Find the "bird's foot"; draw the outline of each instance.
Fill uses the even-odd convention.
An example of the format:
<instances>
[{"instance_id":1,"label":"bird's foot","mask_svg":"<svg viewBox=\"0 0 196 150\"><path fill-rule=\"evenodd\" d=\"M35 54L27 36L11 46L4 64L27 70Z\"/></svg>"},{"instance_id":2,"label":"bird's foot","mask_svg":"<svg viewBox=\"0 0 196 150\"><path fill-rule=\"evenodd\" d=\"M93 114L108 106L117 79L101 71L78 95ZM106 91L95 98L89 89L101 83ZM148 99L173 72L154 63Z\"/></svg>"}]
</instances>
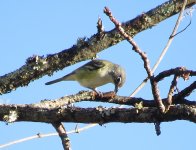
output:
<instances>
[{"instance_id":1,"label":"bird's foot","mask_svg":"<svg viewBox=\"0 0 196 150\"><path fill-rule=\"evenodd\" d=\"M99 91L94 91L95 97L101 97L102 98L103 97L103 93Z\"/></svg>"},{"instance_id":2,"label":"bird's foot","mask_svg":"<svg viewBox=\"0 0 196 150\"><path fill-rule=\"evenodd\" d=\"M107 98L114 98L116 95L117 94L113 91L108 92L104 93L104 97Z\"/></svg>"},{"instance_id":3,"label":"bird's foot","mask_svg":"<svg viewBox=\"0 0 196 150\"><path fill-rule=\"evenodd\" d=\"M93 91L93 95L94 99L97 98L106 98L106 99L110 98L114 98L116 95L116 93L112 91L111 92L107 92L103 93L99 91Z\"/></svg>"}]
</instances>

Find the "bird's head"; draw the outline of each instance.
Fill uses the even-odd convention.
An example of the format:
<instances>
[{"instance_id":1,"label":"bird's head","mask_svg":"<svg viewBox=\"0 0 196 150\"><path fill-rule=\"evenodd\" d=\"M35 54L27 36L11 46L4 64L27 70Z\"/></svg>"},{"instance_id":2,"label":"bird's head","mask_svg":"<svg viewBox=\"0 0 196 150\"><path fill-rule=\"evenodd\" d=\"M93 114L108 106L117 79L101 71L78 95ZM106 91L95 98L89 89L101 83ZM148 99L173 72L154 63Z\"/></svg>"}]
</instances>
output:
<instances>
[{"instance_id":1,"label":"bird's head","mask_svg":"<svg viewBox=\"0 0 196 150\"><path fill-rule=\"evenodd\" d=\"M117 93L120 87L122 87L124 85L126 78L126 73L124 69L120 66L116 64L115 64L111 74L113 78L113 82L115 86L114 92Z\"/></svg>"}]
</instances>

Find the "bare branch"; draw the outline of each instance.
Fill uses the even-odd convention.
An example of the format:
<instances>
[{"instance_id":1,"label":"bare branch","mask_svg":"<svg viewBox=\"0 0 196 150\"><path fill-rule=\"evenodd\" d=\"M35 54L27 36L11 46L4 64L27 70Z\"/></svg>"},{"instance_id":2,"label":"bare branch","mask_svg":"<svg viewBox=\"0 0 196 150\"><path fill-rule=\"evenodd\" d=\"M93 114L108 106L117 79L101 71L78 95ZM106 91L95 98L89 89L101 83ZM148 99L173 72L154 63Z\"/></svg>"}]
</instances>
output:
<instances>
[{"instance_id":1,"label":"bare branch","mask_svg":"<svg viewBox=\"0 0 196 150\"><path fill-rule=\"evenodd\" d=\"M178 67L176 68L171 69L167 70L166 70L158 74L155 78L156 82L158 82L162 80L164 79L162 78L168 77L172 75L180 76L184 78L184 77L189 76L196 76L196 71L190 70L188 70L184 67Z\"/></svg>"},{"instance_id":2,"label":"bare branch","mask_svg":"<svg viewBox=\"0 0 196 150\"><path fill-rule=\"evenodd\" d=\"M168 50L173 40L175 35L177 35L176 33L180 23L182 19L182 17L185 7L187 3L187 0L185 0L183 4L182 8L179 15L174 28L171 35L170 36L168 41L165 47L162 51L161 54L155 64L152 69L152 73L154 73L160 63ZM147 77L147 78L143 80L143 81L134 91L130 96L131 97L135 95L139 90L143 88L143 87L147 82L149 79L149 77Z\"/></svg>"},{"instance_id":3,"label":"bare branch","mask_svg":"<svg viewBox=\"0 0 196 150\"><path fill-rule=\"evenodd\" d=\"M184 10L186 6L187 2L187 0L184 0L180 13L177 20L176 24L172 33L170 37L170 39L174 39L173 38L176 34L178 28L182 19ZM170 44L169 43L169 45L170 45Z\"/></svg>"},{"instance_id":4,"label":"bare branch","mask_svg":"<svg viewBox=\"0 0 196 150\"><path fill-rule=\"evenodd\" d=\"M133 46L133 50L140 55L144 63L144 68L145 68L148 75L148 79L149 77L150 79L152 90L153 95L155 100L157 104L157 106L162 113L165 111L165 107L162 102L159 92L158 85L157 87L157 83L154 79L154 76L151 70L149 60L147 56L139 47L133 39L133 38L126 33L122 27L120 22L117 21L113 16L110 10L108 9L110 8L105 7L104 12L108 17L109 15L110 20L114 23L116 27L122 36L124 36L125 39Z\"/></svg>"},{"instance_id":5,"label":"bare branch","mask_svg":"<svg viewBox=\"0 0 196 150\"><path fill-rule=\"evenodd\" d=\"M160 124L160 123L161 122L155 122L154 124L155 126L155 130L158 137L161 133Z\"/></svg>"},{"instance_id":6,"label":"bare branch","mask_svg":"<svg viewBox=\"0 0 196 150\"><path fill-rule=\"evenodd\" d=\"M61 139L64 150L71 150L71 147L69 138L63 125L61 122L55 122L53 123L52 124L54 128L55 128L59 135L59 136Z\"/></svg>"},{"instance_id":7,"label":"bare branch","mask_svg":"<svg viewBox=\"0 0 196 150\"><path fill-rule=\"evenodd\" d=\"M172 81L172 83L169 90L168 96L166 102L166 111L169 110L170 107L172 103L172 99L174 91L175 88L177 84L178 76L175 75Z\"/></svg>"},{"instance_id":8,"label":"bare branch","mask_svg":"<svg viewBox=\"0 0 196 150\"><path fill-rule=\"evenodd\" d=\"M104 38L104 33L105 35L104 29L101 18L99 16L97 24L97 29L99 36L99 40L102 38Z\"/></svg>"},{"instance_id":9,"label":"bare branch","mask_svg":"<svg viewBox=\"0 0 196 150\"><path fill-rule=\"evenodd\" d=\"M181 99L182 97L182 99L190 95L196 88L196 81L193 82L193 83L180 92L175 96L177 100L178 99Z\"/></svg>"},{"instance_id":10,"label":"bare branch","mask_svg":"<svg viewBox=\"0 0 196 150\"><path fill-rule=\"evenodd\" d=\"M55 108L64 107L70 104L84 101L97 102L101 102L117 104L123 105L134 106L135 108L135 105L140 103L142 102L143 107L155 107L156 105L155 101L136 97L117 96L113 97L108 94L108 92L103 94L102 96L98 96L94 97L93 92L84 91L80 91L80 92L74 95L66 96L62 97L58 99L52 100L41 100L41 102L40 103L32 104L34 107L45 108L51 108L49 109ZM190 101L179 96L177 97L178 94L177 94L172 97L173 101L173 104L179 104L192 105L196 105L196 101ZM167 98L165 98L164 97L163 102L166 103ZM186 89L185 91L187 91Z\"/></svg>"},{"instance_id":11,"label":"bare branch","mask_svg":"<svg viewBox=\"0 0 196 150\"><path fill-rule=\"evenodd\" d=\"M18 117L17 121L43 122L49 123L61 121L62 122L88 123L96 123L101 124L114 122L129 123L153 123L158 120L160 122L164 122L180 120L185 120L190 121L196 123L196 105L192 106L182 105L171 106L167 113L161 114L159 110L155 107L144 107L139 109L137 108L106 108L102 107L90 108L81 108L77 107L61 108L55 108L51 109L47 107L43 108L35 107L31 105L14 105L0 104L0 121L4 121L2 119L4 115L7 115L8 111L14 109L18 112Z\"/></svg>"},{"instance_id":12,"label":"bare branch","mask_svg":"<svg viewBox=\"0 0 196 150\"><path fill-rule=\"evenodd\" d=\"M56 136L59 134L55 132L56 133L51 133L43 134L39 133L33 136L31 136L24 138L14 141L4 144L0 145L0 148L3 148L16 144L27 141L38 138L43 138L47 137ZM77 129L77 133L75 130L68 131L67 134L79 133L80 132L84 131L97 125L98 124L90 124L84 127L80 127L82 128Z\"/></svg>"}]
</instances>

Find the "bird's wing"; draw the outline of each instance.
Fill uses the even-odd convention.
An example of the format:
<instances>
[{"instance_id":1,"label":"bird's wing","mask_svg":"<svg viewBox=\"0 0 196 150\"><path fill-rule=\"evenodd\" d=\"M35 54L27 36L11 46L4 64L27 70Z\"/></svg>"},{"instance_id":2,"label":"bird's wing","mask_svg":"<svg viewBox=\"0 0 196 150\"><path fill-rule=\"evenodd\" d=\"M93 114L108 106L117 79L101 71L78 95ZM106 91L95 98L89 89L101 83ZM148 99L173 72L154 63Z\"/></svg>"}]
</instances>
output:
<instances>
[{"instance_id":1,"label":"bird's wing","mask_svg":"<svg viewBox=\"0 0 196 150\"><path fill-rule=\"evenodd\" d=\"M98 70L106 66L105 65L105 64L103 60L102 61L100 60L93 60L89 62L79 68L67 75L62 78L65 80L78 80L75 78L84 78L88 73L88 76L94 76L95 70Z\"/></svg>"},{"instance_id":2,"label":"bird's wing","mask_svg":"<svg viewBox=\"0 0 196 150\"><path fill-rule=\"evenodd\" d=\"M90 71L97 70L104 67L105 65L103 61L97 60L93 60L83 66L84 68Z\"/></svg>"}]
</instances>

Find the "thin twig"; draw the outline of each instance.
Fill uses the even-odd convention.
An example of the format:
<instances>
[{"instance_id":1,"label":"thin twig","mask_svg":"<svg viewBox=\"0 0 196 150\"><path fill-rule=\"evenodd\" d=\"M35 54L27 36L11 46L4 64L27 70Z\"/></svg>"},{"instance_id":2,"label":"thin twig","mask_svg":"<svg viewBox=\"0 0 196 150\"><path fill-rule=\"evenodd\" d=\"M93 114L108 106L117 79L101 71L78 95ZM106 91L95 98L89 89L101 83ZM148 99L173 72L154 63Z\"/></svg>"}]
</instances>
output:
<instances>
[{"instance_id":1,"label":"thin twig","mask_svg":"<svg viewBox=\"0 0 196 150\"><path fill-rule=\"evenodd\" d=\"M55 122L53 123L52 124L54 128L55 128L59 135L59 136L61 139L64 150L71 150L71 147L69 138L63 125L61 122Z\"/></svg>"},{"instance_id":2,"label":"thin twig","mask_svg":"<svg viewBox=\"0 0 196 150\"><path fill-rule=\"evenodd\" d=\"M191 19L189 23L184 29L183 29L171 37L169 38L173 38L173 37L178 35L179 34L183 32L191 25L192 21Z\"/></svg>"},{"instance_id":3,"label":"thin twig","mask_svg":"<svg viewBox=\"0 0 196 150\"><path fill-rule=\"evenodd\" d=\"M105 7L104 12L110 19L115 25L117 29L124 38L133 46L133 50L140 55L144 63L144 68L145 68L149 78L150 78L150 80L152 88L152 92L155 100L160 111L163 112L165 111L165 108L163 104L160 96L158 87L156 81L155 82L154 77L150 67L149 60L147 56L139 47L133 39L133 38L126 33L125 32L121 25L122 24L115 19L117 18L114 18L110 10L108 9L110 8Z\"/></svg>"},{"instance_id":4,"label":"thin twig","mask_svg":"<svg viewBox=\"0 0 196 150\"><path fill-rule=\"evenodd\" d=\"M155 78L156 82L158 82L162 80L167 77L172 76L170 75L175 75L183 77L184 79L188 77L186 76L196 76L196 71L192 70L188 70L184 67L178 67L176 68L175 68L163 71L158 74Z\"/></svg>"},{"instance_id":5,"label":"thin twig","mask_svg":"<svg viewBox=\"0 0 196 150\"><path fill-rule=\"evenodd\" d=\"M172 37L172 40L175 35L177 31L183 16L183 13L187 3L187 0L184 0L182 7L177 20L176 24L172 33L170 37L170 40Z\"/></svg>"},{"instance_id":6,"label":"thin twig","mask_svg":"<svg viewBox=\"0 0 196 150\"><path fill-rule=\"evenodd\" d=\"M155 130L158 137L161 133L160 125L161 123L157 121L153 124L155 125Z\"/></svg>"},{"instance_id":7,"label":"thin twig","mask_svg":"<svg viewBox=\"0 0 196 150\"><path fill-rule=\"evenodd\" d=\"M176 33L178 29L180 23L182 19L182 17L185 7L187 3L187 0L185 0L183 4L182 8L180 12L177 20L171 35L170 36L168 41L165 47L162 51L158 59L152 69L152 72L153 74L161 62L163 58L168 50L174 38L174 36L178 35ZM131 97L135 96L138 92L142 89L149 79L149 77L147 77L147 78L143 80L143 81L133 92L130 96Z\"/></svg>"},{"instance_id":8,"label":"thin twig","mask_svg":"<svg viewBox=\"0 0 196 150\"><path fill-rule=\"evenodd\" d=\"M99 34L98 39L99 40L104 37L104 29L101 18L99 16L98 20L97 25L98 36Z\"/></svg>"},{"instance_id":9,"label":"thin twig","mask_svg":"<svg viewBox=\"0 0 196 150\"><path fill-rule=\"evenodd\" d=\"M196 81L193 82L193 83L180 92L174 97L177 99L182 99L190 95L196 88Z\"/></svg>"},{"instance_id":10,"label":"thin twig","mask_svg":"<svg viewBox=\"0 0 196 150\"><path fill-rule=\"evenodd\" d=\"M168 94L168 96L166 102L166 111L168 111L172 103L172 99L175 88L177 84L177 81L179 77L180 76L174 75L174 77L171 84Z\"/></svg>"},{"instance_id":11,"label":"thin twig","mask_svg":"<svg viewBox=\"0 0 196 150\"><path fill-rule=\"evenodd\" d=\"M60 135L56 132L52 133L42 134L39 133L33 136L28 137L17 140L4 144L0 145L0 148L4 148L12 145L24 142L35 139L40 138L44 138L53 136L57 136ZM76 130L75 129L67 132L67 134L71 134L80 132L84 131L97 125L98 124L90 124L81 128L77 129L78 132L76 132Z\"/></svg>"}]
</instances>

